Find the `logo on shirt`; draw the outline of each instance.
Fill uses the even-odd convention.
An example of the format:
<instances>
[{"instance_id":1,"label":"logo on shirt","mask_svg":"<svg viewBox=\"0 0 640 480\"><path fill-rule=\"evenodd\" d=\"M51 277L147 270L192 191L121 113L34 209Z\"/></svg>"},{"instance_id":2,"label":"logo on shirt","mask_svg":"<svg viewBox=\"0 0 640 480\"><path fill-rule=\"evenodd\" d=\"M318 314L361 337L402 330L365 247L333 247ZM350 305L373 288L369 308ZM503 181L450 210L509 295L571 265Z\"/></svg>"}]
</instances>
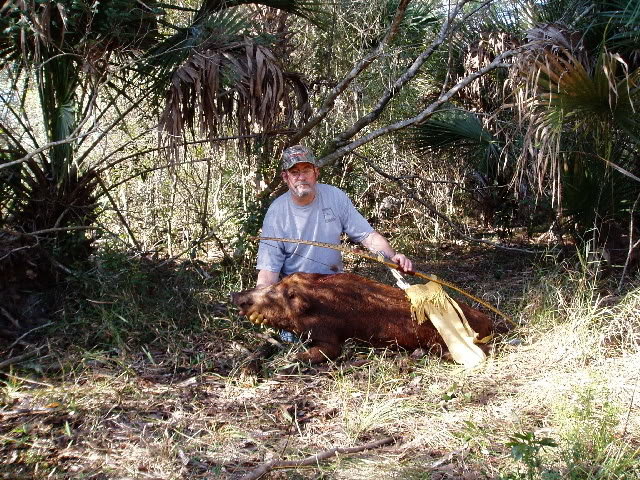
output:
<instances>
[{"instance_id":1,"label":"logo on shirt","mask_svg":"<svg viewBox=\"0 0 640 480\"><path fill-rule=\"evenodd\" d=\"M336 218L332 208L322 208L322 213L324 217L325 223L329 223L337 220L336 219Z\"/></svg>"}]
</instances>

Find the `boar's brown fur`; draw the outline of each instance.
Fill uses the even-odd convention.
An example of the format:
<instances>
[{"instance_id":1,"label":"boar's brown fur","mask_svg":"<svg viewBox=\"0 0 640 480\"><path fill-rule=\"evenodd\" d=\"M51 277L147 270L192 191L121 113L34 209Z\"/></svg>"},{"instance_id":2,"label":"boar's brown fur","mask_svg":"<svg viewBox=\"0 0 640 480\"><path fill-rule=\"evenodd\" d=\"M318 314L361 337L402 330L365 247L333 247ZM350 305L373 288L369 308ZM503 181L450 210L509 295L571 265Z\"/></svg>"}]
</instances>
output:
<instances>
[{"instance_id":1,"label":"boar's brown fur","mask_svg":"<svg viewBox=\"0 0 640 480\"><path fill-rule=\"evenodd\" d=\"M232 294L232 302L240 308L240 313L248 316L257 312L264 316L266 325L279 329L290 331L301 337L309 336L311 343L308 351L299 355L297 359L314 363L336 358L340 353L345 340L351 338L365 341L374 346L381 347L397 345L409 349L423 348L428 350L437 345L446 351L446 345L430 321L419 325L411 319L409 300L401 289L389 286L349 273L331 275L296 273L271 286ZM492 318L473 308L458 302L470 325L483 338L493 331Z\"/></svg>"}]
</instances>

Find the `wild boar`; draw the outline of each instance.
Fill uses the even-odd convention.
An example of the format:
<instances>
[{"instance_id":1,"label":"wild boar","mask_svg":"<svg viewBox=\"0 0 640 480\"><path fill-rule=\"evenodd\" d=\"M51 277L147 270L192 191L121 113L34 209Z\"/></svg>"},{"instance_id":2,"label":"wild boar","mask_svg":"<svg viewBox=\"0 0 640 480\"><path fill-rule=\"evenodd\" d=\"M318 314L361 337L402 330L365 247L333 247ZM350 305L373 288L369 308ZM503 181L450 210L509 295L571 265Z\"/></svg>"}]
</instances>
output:
<instances>
[{"instance_id":1,"label":"wild boar","mask_svg":"<svg viewBox=\"0 0 640 480\"><path fill-rule=\"evenodd\" d=\"M268 287L253 289L231 294L232 301L240 310L240 314L256 319L264 325L292 332L303 338L309 338L310 344L308 351L298 355L298 360L317 363L338 357L345 341L350 338L366 342L375 347L398 346L407 349L434 349L445 352L447 348L444 341L429 321L419 324L412 319L409 302L403 290L393 287L350 273L325 275L321 274L295 273ZM458 302L469 324L481 339L493 332L493 321L489 316L465 304Z\"/></svg>"}]
</instances>

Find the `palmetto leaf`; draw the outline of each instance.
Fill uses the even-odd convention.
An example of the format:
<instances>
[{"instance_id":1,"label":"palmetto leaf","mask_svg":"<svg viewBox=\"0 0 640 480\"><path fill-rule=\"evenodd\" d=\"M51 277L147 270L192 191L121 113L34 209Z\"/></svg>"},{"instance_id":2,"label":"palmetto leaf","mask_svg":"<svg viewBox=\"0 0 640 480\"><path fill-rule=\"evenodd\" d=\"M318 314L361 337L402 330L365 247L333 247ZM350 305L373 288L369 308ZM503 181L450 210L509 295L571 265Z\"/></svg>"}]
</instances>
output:
<instances>
[{"instance_id":1,"label":"palmetto leaf","mask_svg":"<svg viewBox=\"0 0 640 480\"><path fill-rule=\"evenodd\" d=\"M232 9L213 11L205 17L202 8L197 17L199 22L179 32L150 52L144 71L145 76L152 72L155 78L156 95L165 97L165 106L160 117L164 139L174 156L178 153L176 147L186 129L196 129L213 139L223 127L233 127L241 135L250 134L254 125L264 132L277 125L289 127L307 118L310 112L306 88L299 75L284 72L273 54L263 43L241 34L247 29L247 23L241 11ZM293 8L295 2L280 2L288 8ZM209 8L214 9L221 6L210 4Z\"/></svg>"},{"instance_id":2,"label":"palmetto leaf","mask_svg":"<svg viewBox=\"0 0 640 480\"><path fill-rule=\"evenodd\" d=\"M611 0L604 3L598 17L603 28L606 28L606 44L609 49L615 48L621 51L634 52L637 58L640 47L640 0Z\"/></svg>"},{"instance_id":3,"label":"palmetto leaf","mask_svg":"<svg viewBox=\"0 0 640 480\"><path fill-rule=\"evenodd\" d=\"M619 128L633 136L637 136L637 127L640 117L635 106L640 99L640 70L629 73L623 60L617 54L603 53L594 69L590 71L576 58L569 51L560 56L546 51L536 63L538 94L534 102L543 112L537 123L549 127L558 134L571 123L571 128L586 129L594 133L603 133L612 128Z\"/></svg>"},{"instance_id":4,"label":"palmetto leaf","mask_svg":"<svg viewBox=\"0 0 640 480\"><path fill-rule=\"evenodd\" d=\"M406 134L408 138L409 148L415 152L427 156L432 152L443 151L449 151L455 153L456 158L464 158L468 166L481 175L485 184L504 183L501 173L500 160L503 155L503 144L497 141L494 137L482 124L479 118L471 112L458 109L437 112L426 122L410 129Z\"/></svg>"},{"instance_id":5,"label":"palmetto leaf","mask_svg":"<svg viewBox=\"0 0 640 480\"><path fill-rule=\"evenodd\" d=\"M563 155L564 165L562 176L563 186L562 204L566 215L570 215L578 225L584 229L588 229L599 222L612 219L626 221L631 210L633 202L640 192L640 184L618 170L610 167L607 163L586 152L568 152ZM613 146L609 152L609 157L616 165L627 170L638 171L638 152L621 142Z\"/></svg>"},{"instance_id":6,"label":"palmetto leaf","mask_svg":"<svg viewBox=\"0 0 640 480\"><path fill-rule=\"evenodd\" d=\"M142 75L154 78L158 83L165 86L169 76L177 67L185 62L195 50L202 50L206 48L213 49L231 46L241 38L242 31L249 27L243 13L235 9L228 9L209 14L206 18L201 19L199 23L195 23L187 27L179 28L176 33L168 37L149 50L144 55L142 65L137 67Z\"/></svg>"},{"instance_id":7,"label":"palmetto leaf","mask_svg":"<svg viewBox=\"0 0 640 480\"><path fill-rule=\"evenodd\" d=\"M250 133L253 122L266 130L276 125L290 126L299 114L298 120L305 120L310 112L306 90L299 77L282 71L272 53L266 47L246 41L221 48L208 48L197 51L173 73L165 109L161 116L161 126L167 134L166 138L170 145L181 136L184 129L197 127L212 136L216 136L222 127L234 123L241 135Z\"/></svg>"},{"instance_id":8,"label":"palmetto leaf","mask_svg":"<svg viewBox=\"0 0 640 480\"><path fill-rule=\"evenodd\" d=\"M604 50L593 58L582 44L571 49L555 48L544 45L533 53L531 63L520 64L521 71L527 80L528 88L519 106L522 115L529 123L525 149L535 160L533 166L539 186L543 187L545 178L549 178L554 186L556 205L562 205L565 214L570 215L583 230L604 219L619 216L624 212L624 203L637 194L638 186L633 178L638 174L637 155L631 154L640 143L640 116L636 107L640 98L640 70L630 71L628 64L621 55Z\"/></svg>"},{"instance_id":9,"label":"palmetto leaf","mask_svg":"<svg viewBox=\"0 0 640 480\"><path fill-rule=\"evenodd\" d=\"M156 10L155 1L151 0L143 4L134 0L107 0L99 2L76 0L63 0L44 2L33 0L12 0L4 3L0 10L0 68L8 62L32 61L36 63L46 59L54 49L56 54L67 53L75 55L84 62L97 64L113 53L131 55L143 48L147 48L155 42L157 37L157 17L160 12Z\"/></svg>"},{"instance_id":10,"label":"palmetto leaf","mask_svg":"<svg viewBox=\"0 0 640 480\"><path fill-rule=\"evenodd\" d=\"M488 153L497 153L497 148L494 140L490 132L483 128L482 124L476 115L463 110L455 109L436 113L426 122L411 129L411 142L416 152L425 153L438 149L457 148L480 148Z\"/></svg>"},{"instance_id":11,"label":"palmetto leaf","mask_svg":"<svg viewBox=\"0 0 640 480\"><path fill-rule=\"evenodd\" d=\"M194 17L193 24L197 24L212 14L243 5L254 4L261 5L290 13L305 19L311 23L322 28L326 26L329 18L323 7L324 3L320 1L306 0L205 0L201 5Z\"/></svg>"}]
</instances>

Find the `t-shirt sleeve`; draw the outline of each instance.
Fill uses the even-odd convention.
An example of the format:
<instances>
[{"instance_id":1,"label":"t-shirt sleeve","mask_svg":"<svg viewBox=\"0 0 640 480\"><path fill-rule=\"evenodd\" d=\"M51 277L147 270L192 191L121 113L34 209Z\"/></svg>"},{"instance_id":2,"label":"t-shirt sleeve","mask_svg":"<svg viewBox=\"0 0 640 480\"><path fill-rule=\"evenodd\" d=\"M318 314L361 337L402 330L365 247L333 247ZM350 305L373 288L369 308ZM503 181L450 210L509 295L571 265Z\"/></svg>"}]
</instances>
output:
<instances>
[{"instance_id":1,"label":"t-shirt sleeve","mask_svg":"<svg viewBox=\"0 0 640 480\"><path fill-rule=\"evenodd\" d=\"M344 231L352 241L360 243L374 230L365 218L357 210L350 199L345 193L338 189L336 189L339 197L341 215L341 219Z\"/></svg>"},{"instance_id":2,"label":"t-shirt sleeve","mask_svg":"<svg viewBox=\"0 0 640 480\"><path fill-rule=\"evenodd\" d=\"M261 270L265 270L280 273L285 262L285 256L283 242L261 240L259 244L256 269ZM266 215L262 227L261 236L266 237L278 237L282 235L277 233L275 223L275 212L270 209Z\"/></svg>"}]
</instances>

